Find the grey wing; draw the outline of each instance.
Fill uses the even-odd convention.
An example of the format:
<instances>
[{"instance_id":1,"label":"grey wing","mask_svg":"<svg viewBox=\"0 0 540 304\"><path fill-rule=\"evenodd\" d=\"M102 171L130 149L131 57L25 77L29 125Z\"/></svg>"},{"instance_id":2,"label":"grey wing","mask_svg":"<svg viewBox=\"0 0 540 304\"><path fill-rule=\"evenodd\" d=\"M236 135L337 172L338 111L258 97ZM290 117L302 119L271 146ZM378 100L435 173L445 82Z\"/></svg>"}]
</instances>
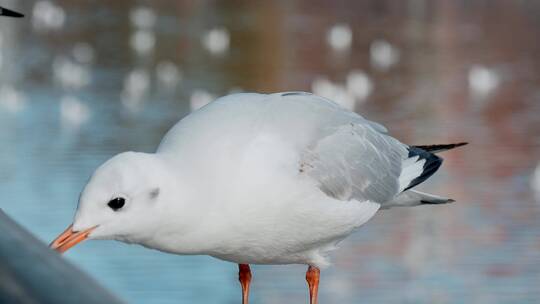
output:
<instances>
[{"instance_id":1,"label":"grey wing","mask_svg":"<svg viewBox=\"0 0 540 304\"><path fill-rule=\"evenodd\" d=\"M328 195L341 200L355 199L360 200L368 200L382 204L392 199L403 190L403 183L400 179L403 161L408 157L408 147L395 139L383 133L387 131L380 125L365 120L334 127L327 131L304 152L300 166L301 174L306 174L318 182L320 189Z\"/></svg>"},{"instance_id":2,"label":"grey wing","mask_svg":"<svg viewBox=\"0 0 540 304\"><path fill-rule=\"evenodd\" d=\"M300 172L312 178L327 195L342 200L368 200L382 204L389 202L399 193L420 183L433 173L437 166L431 166L431 162L426 162L431 156L415 150L388 135L386 127L368 120L353 112L346 111L332 101L305 92L286 92L267 95L265 118L271 119L271 126L280 128L281 133L291 137L293 142L303 147L300 162ZM274 105L275 113L271 116L268 105Z\"/></svg>"}]
</instances>

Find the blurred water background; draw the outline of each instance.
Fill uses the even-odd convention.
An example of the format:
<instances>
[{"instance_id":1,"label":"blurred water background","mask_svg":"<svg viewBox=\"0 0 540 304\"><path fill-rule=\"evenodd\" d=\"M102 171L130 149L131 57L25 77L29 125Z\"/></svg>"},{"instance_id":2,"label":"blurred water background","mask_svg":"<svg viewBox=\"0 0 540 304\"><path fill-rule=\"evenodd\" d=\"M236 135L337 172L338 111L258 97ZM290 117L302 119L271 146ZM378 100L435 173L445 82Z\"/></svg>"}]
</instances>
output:
<instances>
[{"instance_id":1,"label":"blurred water background","mask_svg":"<svg viewBox=\"0 0 540 304\"><path fill-rule=\"evenodd\" d=\"M445 154L446 161L439 173L420 187L458 200L452 205L383 211L347 240L333 256L334 266L322 272L321 303L540 303L540 71L540 2L495 0L323 1L34 1L0 0L0 5L26 13L25 19L0 18L0 207L46 243L71 223L79 192L95 168L112 155L127 150L151 152L169 127L193 110L228 92L306 90L320 94L387 126L395 137L411 145L468 141L471 145ZM176 256L116 242L89 241L66 253L66 257L130 303L239 303L240 294L236 265L201 256ZM303 266L254 266L253 303L307 303Z\"/></svg>"}]
</instances>

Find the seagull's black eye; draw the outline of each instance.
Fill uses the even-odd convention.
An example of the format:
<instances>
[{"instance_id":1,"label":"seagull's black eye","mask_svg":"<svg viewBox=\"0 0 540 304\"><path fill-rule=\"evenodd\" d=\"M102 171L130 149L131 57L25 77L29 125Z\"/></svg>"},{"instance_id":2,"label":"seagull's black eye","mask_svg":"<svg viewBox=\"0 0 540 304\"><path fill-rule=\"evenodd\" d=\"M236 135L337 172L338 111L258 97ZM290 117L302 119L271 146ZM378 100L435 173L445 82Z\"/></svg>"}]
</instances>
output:
<instances>
[{"instance_id":1,"label":"seagull's black eye","mask_svg":"<svg viewBox=\"0 0 540 304\"><path fill-rule=\"evenodd\" d=\"M122 208L125 204L125 199L121 197L118 197L113 199L108 202L108 206L114 211L116 211Z\"/></svg>"}]
</instances>

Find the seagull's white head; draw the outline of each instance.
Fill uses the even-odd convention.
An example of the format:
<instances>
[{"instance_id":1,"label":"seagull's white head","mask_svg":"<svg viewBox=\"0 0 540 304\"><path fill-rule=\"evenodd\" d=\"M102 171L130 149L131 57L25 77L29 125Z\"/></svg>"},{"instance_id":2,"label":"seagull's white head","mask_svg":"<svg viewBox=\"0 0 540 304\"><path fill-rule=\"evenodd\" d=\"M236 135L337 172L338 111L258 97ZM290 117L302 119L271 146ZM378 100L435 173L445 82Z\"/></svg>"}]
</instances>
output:
<instances>
[{"instance_id":1,"label":"seagull's white head","mask_svg":"<svg viewBox=\"0 0 540 304\"><path fill-rule=\"evenodd\" d=\"M99 167L92 176L82 192L73 224L50 245L55 249L63 252L85 239L114 239L130 243L135 242L144 244L146 239L151 239L159 232L161 215L167 212L170 203L170 199L175 197L176 187L170 187L175 183L172 176L167 175L168 171L156 155L136 152L125 152L115 156Z\"/></svg>"}]
</instances>

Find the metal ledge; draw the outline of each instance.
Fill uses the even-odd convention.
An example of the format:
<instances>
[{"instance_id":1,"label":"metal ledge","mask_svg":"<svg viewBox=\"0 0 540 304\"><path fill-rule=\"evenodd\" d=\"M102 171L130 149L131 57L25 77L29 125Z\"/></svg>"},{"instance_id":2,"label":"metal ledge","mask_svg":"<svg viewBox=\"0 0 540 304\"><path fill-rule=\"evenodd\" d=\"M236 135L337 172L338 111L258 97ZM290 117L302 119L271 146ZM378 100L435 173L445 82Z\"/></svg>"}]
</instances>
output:
<instances>
[{"instance_id":1,"label":"metal ledge","mask_svg":"<svg viewBox=\"0 0 540 304\"><path fill-rule=\"evenodd\" d=\"M108 303L124 303L118 298L98 284L98 283L52 250L11 219L0 209L0 303L6 304L13 303L36 303L67 304Z\"/></svg>"}]
</instances>

